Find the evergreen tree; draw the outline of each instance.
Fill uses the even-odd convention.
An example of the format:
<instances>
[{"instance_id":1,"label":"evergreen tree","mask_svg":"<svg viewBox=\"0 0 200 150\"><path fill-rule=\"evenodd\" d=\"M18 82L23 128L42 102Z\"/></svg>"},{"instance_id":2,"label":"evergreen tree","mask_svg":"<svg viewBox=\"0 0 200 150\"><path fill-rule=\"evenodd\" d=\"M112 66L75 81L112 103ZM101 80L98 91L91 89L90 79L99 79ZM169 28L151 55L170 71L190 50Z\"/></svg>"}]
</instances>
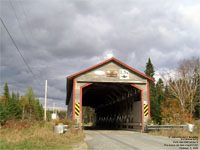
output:
<instances>
[{"instance_id":1,"label":"evergreen tree","mask_svg":"<svg viewBox=\"0 0 200 150\"><path fill-rule=\"evenodd\" d=\"M6 119L7 121L9 117L9 113L5 104L1 101L0 102L0 125L5 125L6 121Z\"/></svg>"},{"instance_id":2,"label":"evergreen tree","mask_svg":"<svg viewBox=\"0 0 200 150\"><path fill-rule=\"evenodd\" d=\"M150 92L150 104L151 108L150 111L152 120L156 121L157 116L157 112L158 104L156 100L156 90L155 83L152 81L149 82ZM151 63L151 59L149 58L147 63L146 65L145 74L153 79L154 79L154 73L155 73L153 64Z\"/></svg>"},{"instance_id":3,"label":"evergreen tree","mask_svg":"<svg viewBox=\"0 0 200 150\"><path fill-rule=\"evenodd\" d=\"M51 121L52 118L51 117L52 112L49 110L47 110L46 115L46 117L47 121Z\"/></svg>"},{"instance_id":4,"label":"evergreen tree","mask_svg":"<svg viewBox=\"0 0 200 150\"><path fill-rule=\"evenodd\" d=\"M29 87L27 93L26 92L26 97L30 104L31 103L35 100L35 97L32 87Z\"/></svg>"},{"instance_id":5,"label":"evergreen tree","mask_svg":"<svg viewBox=\"0 0 200 150\"><path fill-rule=\"evenodd\" d=\"M159 79L156 85L154 82L150 81L149 85L150 87L150 102L151 110L150 108L151 117L153 121L160 124L161 122L161 112L160 108L161 102L165 101L166 97L165 99L164 86L164 84L162 80L163 79ZM152 63L150 58L149 58L147 63L146 66L145 74L153 79L154 79L154 73L155 75L154 67Z\"/></svg>"},{"instance_id":6,"label":"evergreen tree","mask_svg":"<svg viewBox=\"0 0 200 150\"><path fill-rule=\"evenodd\" d=\"M156 96L154 100L155 100L154 103L155 107L154 108L155 113L153 114L155 115L154 118L155 121L160 124L162 119L161 116L161 104L165 101L166 101L165 93L164 91L165 87L163 82L161 78L160 77L156 84Z\"/></svg>"},{"instance_id":7,"label":"evergreen tree","mask_svg":"<svg viewBox=\"0 0 200 150\"><path fill-rule=\"evenodd\" d=\"M151 63L151 59L149 58L147 63L146 66L145 74L153 79L154 79L154 73L155 73L153 64Z\"/></svg>"},{"instance_id":8,"label":"evergreen tree","mask_svg":"<svg viewBox=\"0 0 200 150\"><path fill-rule=\"evenodd\" d=\"M21 112L20 103L17 99L17 97L15 93L13 92L12 91L12 95L9 101L8 102L8 107L7 105L9 113L9 118L12 119L17 119L21 118Z\"/></svg>"},{"instance_id":9,"label":"evergreen tree","mask_svg":"<svg viewBox=\"0 0 200 150\"><path fill-rule=\"evenodd\" d=\"M156 85L156 93L159 105L160 104L162 104L160 103L166 100L165 91L164 93L165 87L163 81L160 77Z\"/></svg>"},{"instance_id":10,"label":"evergreen tree","mask_svg":"<svg viewBox=\"0 0 200 150\"><path fill-rule=\"evenodd\" d=\"M41 106L39 102L39 99L37 99L34 103L34 109L35 119L38 120L42 120L43 118L43 106L41 109Z\"/></svg>"},{"instance_id":11,"label":"evergreen tree","mask_svg":"<svg viewBox=\"0 0 200 150\"><path fill-rule=\"evenodd\" d=\"M1 97L0 102L0 124L3 125L7 122L5 121L8 120L9 116L8 104L10 99L10 95L9 90L7 83L5 83L4 88L3 96Z\"/></svg>"},{"instance_id":12,"label":"evergreen tree","mask_svg":"<svg viewBox=\"0 0 200 150\"><path fill-rule=\"evenodd\" d=\"M19 101L20 101L20 96L18 91L17 93L16 100Z\"/></svg>"},{"instance_id":13,"label":"evergreen tree","mask_svg":"<svg viewBox=\"0 0 200 150\"><path fill-rule=\"evenodd\" d=\"M34 116L34 105L35 97L32 87L29 87L27 93L26 92L26 97L28 101L27 110L29 114L29 117L28 117L30 120L35 118L33 118Z\"/></svg>"},{"instance_id":14,"label":"evergreen tree","mask_svg":"<svg viewBox=\"0 0 200 150\"><path fill-rule=\"evenodd\" d=\"M154 73L155 73L153 64L151 63L151 59L149 58L147 63L146 66L145 74L153 79L154 79ZM150 99L153 100L156 96L156 90L155 83L152 81L151 80L149 85L150 87Z\"/></svg>"},{"instance_id":15,"label":"evergreen tree","mask_svg":"<svg viewBox=\"0 0 200 150\"><path fill-rule=\"evenodd\" d=\"M42 106L40 104L38 99L35 99L35 95L33 90L32 87L29 87L27 92L26 94L26 98L28 102L28 103L25 108L26 108L26 109L28 113L28 118L31 120L42 120L43 118L43 111L44 111Z\"/></svg>"},{"instance_id":16,"label":"evergreen tree","mask_svg":"<svg viewBox=\"0 0 200 150\"><path fill-rule=\"evenodd\" d=\"M40 114L40 120L43 120L44 116L44 110L42 104L39 104L40 108L39 106Z\"/></svg>"},{"instance_id":17,"label":"evergreen tree","mask_svg":"<svg viewBox=\"0 0 200 150\"><path fill-rule=\"evenodd\" d=\"M35 96L32 87L29 87L25 97L23 95L20 99L20 97L19 93L15 94L13 91L11 96L9 90L7 83L6 83L4 87L4 90L3 95L0 99L0 124L3 125L6 123L6 120L11 119L20 119L20 118L24 119L28 119L39 120L43 119L43 110L44 112L42 105L40 104L38 99L35 99Z\"/></svg>"},{"instance_id":18,"label":"evergreen tree","mask_svg":"<svg viewBox=\"0 0 200 150\"><path fill-rule=\"evenodd\" d=\"M9 100L10 98L10 95L8 85L6 82L4 88L4 93L3 94L6 100L6 104Z\"/></svg>"}]
</instances>

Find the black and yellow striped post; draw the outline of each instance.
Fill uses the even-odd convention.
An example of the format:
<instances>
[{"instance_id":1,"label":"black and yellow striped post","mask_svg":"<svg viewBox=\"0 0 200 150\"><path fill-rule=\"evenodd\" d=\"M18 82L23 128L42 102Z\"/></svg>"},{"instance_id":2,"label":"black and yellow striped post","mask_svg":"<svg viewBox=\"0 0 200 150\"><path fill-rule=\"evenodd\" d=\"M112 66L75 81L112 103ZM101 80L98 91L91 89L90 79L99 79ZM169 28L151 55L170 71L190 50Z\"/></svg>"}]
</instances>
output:
<instances>
[{"instance_id":1,"label":"black and yellow striped post","mask_svg":"<svg viewBox=\"0 0 200 150\"><path fill-rule=\"evenodd\" d=\"M78 116L80 115L80 104L81 103L77 102L75 104L75 115Z\"/></svg>"},{"instance_id":2,"label":"black and yellow striped post","mask_svg":"<svg viewBox=\"0 0 200 150\"><path fill-rule=\"evenodd\" d=\"M144 104L144 116L148 116L148 104Z\"/></svg>"}]
</instances>

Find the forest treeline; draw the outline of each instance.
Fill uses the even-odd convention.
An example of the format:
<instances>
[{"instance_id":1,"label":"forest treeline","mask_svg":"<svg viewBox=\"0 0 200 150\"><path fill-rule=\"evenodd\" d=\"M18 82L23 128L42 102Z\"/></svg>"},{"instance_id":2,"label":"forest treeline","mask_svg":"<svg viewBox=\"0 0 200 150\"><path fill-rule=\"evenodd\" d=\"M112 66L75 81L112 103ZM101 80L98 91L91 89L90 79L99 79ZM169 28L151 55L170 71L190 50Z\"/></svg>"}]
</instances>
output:
<instances>
[{"instance_id":1,"label":"forest treeline","mask_svg":"<svg viewBox=\"0 0 200 150\"><path fill-rule=\"evenodd\" d=\"M22 119L22 120L26 119L31 120L41 120L43 119L44 109L43 111L43 106L40 104L39 99L36 99L33 91L32 87L29 87L25 95L21 96L20 96L18 92L16 93L12 92L12 94L10 94L8 85L6 82L4 88L3 96L0 97L0 124L3 125L5 124L7 120L17 120Z\"/></svg>"},{"instance_id":2,"label":"forest treeline","mask_svg":"<svg viewBox=\"0 0 200 150\"><path fill-rule=\"evenodd\" d=\"M151 116L150 123L159 124L182 124L187 122L192 123L196 119L200 119L200 59L193 56L192 58L181 60L177 68L167 75L165 71L165 76L161 78L156 82L150 82L150 102L151 112L150 110ZM146 65L145 74L154 79L155 74L154 67L152 63L150 57Z\"/></svg>"}]
</instances>

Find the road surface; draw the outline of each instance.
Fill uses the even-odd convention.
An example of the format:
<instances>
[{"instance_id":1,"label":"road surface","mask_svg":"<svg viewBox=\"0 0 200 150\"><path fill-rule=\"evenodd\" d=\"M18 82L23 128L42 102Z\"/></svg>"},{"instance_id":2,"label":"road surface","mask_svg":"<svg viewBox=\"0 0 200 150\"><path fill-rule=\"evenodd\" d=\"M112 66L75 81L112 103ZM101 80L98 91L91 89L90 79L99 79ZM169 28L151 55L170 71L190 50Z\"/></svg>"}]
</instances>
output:
<instances>
[{"instance_id":1,"label":"road surface","mask_svg":"<svg viewBox=\"0 0 200 150\"><path fill-rule=\"evenodd\" d=\"M183 149L196 150L200 150L199 145L199 143L194 143L198 141L196 140L190 140L188 143L188 139L180 141L182 140L179 138L173 138L149 135L145 133L133 132L134 131L110 130L85 130L85 141L90 149L93 150L178 150ZM189 143L194 145L189 147L187 144L189 144ZM178 145L180 146L176 145L176 144L180 144ZM182 145L181 147L180 145L181 143ZM195 146L195 144L197 145L199 146Z\"/></svg>"}]
</instances>

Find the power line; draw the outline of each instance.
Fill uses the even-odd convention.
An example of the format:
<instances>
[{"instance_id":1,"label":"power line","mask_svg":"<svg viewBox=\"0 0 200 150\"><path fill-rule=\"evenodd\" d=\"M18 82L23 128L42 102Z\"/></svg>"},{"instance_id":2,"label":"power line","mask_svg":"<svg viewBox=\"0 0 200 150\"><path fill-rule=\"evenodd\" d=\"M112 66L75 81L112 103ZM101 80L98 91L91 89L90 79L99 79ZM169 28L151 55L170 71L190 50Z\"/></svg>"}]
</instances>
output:
<instances>
[{"instance_id":1,"label":"power line","mask_svg":"<svg viewBox=\"0 0 200 150\"><path fill-rule=\"evenodd\" d=\"M2 18L0 17L1 22L7 32L13 43L20 55L22 59L26 65L28 69L31 73L35 79L38 83L40 86L40 84L36 78L35 75L32 70L31 67L30 67L25 59L22 54L15 41L14 40L14 39L10 33L4 22Z\"/></svg>"},{"instance_id":2,"label":"power line","mask_svg":"<svg viewBox=\"0 0 200 150\"><path fill-rule=\"evenodd\" d=\"M28 39L27 38L26 34L24 33L21 27L19 19L17 15L17 13L13 5L11 0L9 0L10 5L14 12L15 17L19 25L19 27L23 36L27 43L27 45L29 48L30 49L31 49L31 45ZM31 69L31 72L33 76L39 85L41 86L40 82L37 80L36 76L33 72L32 70L28 64L29 67L27 68L30 68L29 71ZM31 33L32 35L32 30ZM29 63L24 63L27 64ZM25 60L24 58L23 60ZM30 29L30 26L29 27Z\"/></svg>"},{"instance_id":3,"label":"power line","mask_svg":"<svg viewBox=\"0 0 200 150\"><path fill-rule=\"evenodd\" d=\"M28 18L23 4L21 0L19 1L20 3L20 5L23 11L23 13L27 21L26 22L29 30L32 36L33 39L33 34L30 23L29 22L27 18Z\"/></svg>"},{"instance_id":4,"label":"power line","mask_svg":"<svg viewBox=\"0 0 200 150\"><path fill-rule=\"evenodd\" d=\"M31 45L25 34L22 29L20 25L19 19L16 12L14 7L11 1L12 0L9 0L10 5L13 10L15 17L19 25L20 31L21 29L22 35L23 35L25 39L28 44L28 45L30 49L30 45Z\"/></svg>"}]
</instances>

